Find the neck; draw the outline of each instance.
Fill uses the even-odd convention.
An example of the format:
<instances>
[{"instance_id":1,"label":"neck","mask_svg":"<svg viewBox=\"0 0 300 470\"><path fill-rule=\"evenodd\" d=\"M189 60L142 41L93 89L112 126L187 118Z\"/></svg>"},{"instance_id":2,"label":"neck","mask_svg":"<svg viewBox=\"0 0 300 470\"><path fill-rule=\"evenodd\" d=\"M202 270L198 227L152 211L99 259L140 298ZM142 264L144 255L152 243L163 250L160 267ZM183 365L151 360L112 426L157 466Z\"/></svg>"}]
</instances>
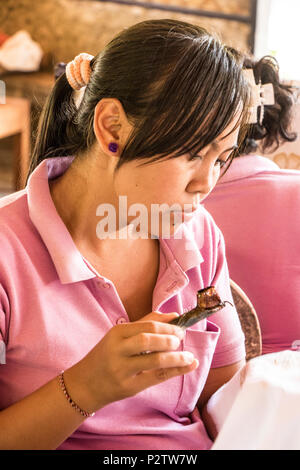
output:
<instances>
[{"instance_id":1,"label":"neck","mask_svg":"<svg viewBox=\"0 0 300 470\"><path fill-rule=\"evenodd\" d=\"M49 181L50 192L55 206L58 213L71 235L75 243L87 245L94 251L98 252L108 245L116 246L118 241L122 241L124 246L129 241L120 234L124 231L124 227L116 226L116 239L99 239L96 231L97 225L101 219L97 213L97 209L100 204L109 204L115 208L116 217L116 221L119 221L118 212L118 199L114 190L113 172L105 160L100 157L89 155L91 156L76 157L65 173L56 179Z\"/></svg>"}]
</instances>

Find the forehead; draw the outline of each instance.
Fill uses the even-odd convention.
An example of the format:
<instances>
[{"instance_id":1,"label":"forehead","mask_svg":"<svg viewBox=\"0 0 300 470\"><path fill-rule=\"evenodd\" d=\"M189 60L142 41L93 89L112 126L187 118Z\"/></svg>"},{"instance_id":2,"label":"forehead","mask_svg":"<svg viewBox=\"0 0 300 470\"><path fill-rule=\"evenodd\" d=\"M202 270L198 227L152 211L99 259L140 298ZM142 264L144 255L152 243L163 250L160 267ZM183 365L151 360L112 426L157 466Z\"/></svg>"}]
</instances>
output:
<instances>
[{"instance_id":1,"label":"forehead","mask_svg":"<svg viewBox=\"0 0 300 470\"><path fill-rule=\"evenodd\" d=\"M230 142L235 142L239 133L240 129L240 121L241 113L239 112L232 121L224 130L211 144L216 150Z\"/></svg>"}]
</instances>

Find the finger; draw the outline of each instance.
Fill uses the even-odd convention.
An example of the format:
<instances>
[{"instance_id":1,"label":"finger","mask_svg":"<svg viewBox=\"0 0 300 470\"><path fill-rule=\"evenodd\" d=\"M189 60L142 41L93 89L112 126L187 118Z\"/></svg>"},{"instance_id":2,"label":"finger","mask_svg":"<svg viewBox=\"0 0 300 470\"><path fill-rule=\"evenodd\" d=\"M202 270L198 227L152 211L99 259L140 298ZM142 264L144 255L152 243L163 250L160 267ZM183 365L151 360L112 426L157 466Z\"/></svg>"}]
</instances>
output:
<instances>
[{"instance_id":1,"label":"finger","mask_svg":"<svg viewBox=\"0 0 300 470\"><path fill-rule=\"evenodd\" d=\"M127 356L131 356L140 354L147 351L155 352L162 351L173 351L177 349L180 345L181 340L178 336L172 335L159 334L147 333L139 333L141 334L124 339L121 345L121 353Z\"/></svg>"},{"instance_id":2,"label":"finger","mask_svg":"<svg viewBox=\"0 0 300 470\"><path fill-rule=\"evenodd\" d=\"M138 374L134 378L135 384L132 385L137 386L137 381L139 381L139 385L141 391L147 388L158 384L177 376L184 375L193 371L198 367L199 363L195 358L191 364L180 367L162 368L151 370L144 371Z\"/></svg>"},{"instance_id":3,"label":"finger","mask_svg":"<svg viewBox=\"0 0 300 470\"><path fill-rule=\"evenodd\" d=\"M184 330L179 327L179 326L157 321L139 321L135 322L118 325L115 327L119 333L121 338L128 338L142 333L163 334L176 335L179 339L183 339L184 335Z\"/></svg>"},{"instance_id":4,"label":"finger","mask_svg":"<svg viewBox=\"0 0 300 470\"><path fill-rule=\"evenodd\" d=\"M136 321L138 322L147 321L152 321L169 322L175 318L179 316L180 315L176 312L166 313L155 312L151 312L140 319Z\"/></svg>"},{"instance_id":5,"label":"finger","mask_svg":"<svg viewBox=\"0 0 300 470\"><path fill-rule=\"evenodd\" d=\"M152 352L148 354L142 355L133 356L128 359L128 369L129 373L134 374L138 373L142 371L156 369L164 369L176 367L184 367L191 364L194 360L194 357L192 353L188 351L169 351L165 352Z\"/></svg>"}]
</instances>

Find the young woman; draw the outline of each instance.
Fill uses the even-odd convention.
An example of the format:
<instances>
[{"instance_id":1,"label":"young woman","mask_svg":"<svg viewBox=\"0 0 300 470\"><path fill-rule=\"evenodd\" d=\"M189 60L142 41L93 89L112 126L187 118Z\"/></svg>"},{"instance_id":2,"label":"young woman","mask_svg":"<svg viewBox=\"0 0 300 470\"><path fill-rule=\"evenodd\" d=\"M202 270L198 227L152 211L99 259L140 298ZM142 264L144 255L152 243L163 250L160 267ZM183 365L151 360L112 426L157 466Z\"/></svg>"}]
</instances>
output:
<instances>
[{"instance_id":1,"label":"young woman","mask_svg":"<svg viewBox=\"0 0 300 470\"><path fill-rule=\"evenodd\" d=\"M245 67L253 71L256 84L272 84L274 95L273 103L264 107L264 116L258 107L257 122L250 125L249 134L243 144L242 156L234 160L227 173L222 177L214 190L204 202L205 207L213 216L225 237L227 258L231 278L237 282L250 298L258 315L262 332L263 354L289 349L298 349L300 345L300 311L298 301L300 290L300 267L297 254L299 250L300 224L299 210L300 198L300 173L295 170L282 170L271 160L260 155L261 150L274 150L280 143L295 140L296 136L290 130L293 101L292 89L280 81L278 64L274 58L266 56L259 60L249 58L245 59Z\"/></svg>"},{"instance_id":2,"label":"young woman","mask_svg":"<svg viewBox=\"0 0 300 470\"><path fill-rule=\"evenodd\" d=\"M223 239L212 219L199 203L213 187L237 146L248 103L248 86L232 53L202 28L174 20L144 21L123 31L95 57L80 53L58 79L42 112L27 185L25 189L1 200L0 319L1 339L7 353L0 370L0 448L8 449L210 449L212 442L207 431L214 428L204 407L211 394L231 378L245 361L244 338L235 309L230 305L183 332L169 321L195 307L197 290L214 285L223 301L231 299ZM158 225L153 224L153 210L162 207ZM138 206L141 213L139 234L134 230ZM105 211L109 213L106 233L102 224ZM205 159L197 154L204 149Z\"/></svg>"}]
</instances>

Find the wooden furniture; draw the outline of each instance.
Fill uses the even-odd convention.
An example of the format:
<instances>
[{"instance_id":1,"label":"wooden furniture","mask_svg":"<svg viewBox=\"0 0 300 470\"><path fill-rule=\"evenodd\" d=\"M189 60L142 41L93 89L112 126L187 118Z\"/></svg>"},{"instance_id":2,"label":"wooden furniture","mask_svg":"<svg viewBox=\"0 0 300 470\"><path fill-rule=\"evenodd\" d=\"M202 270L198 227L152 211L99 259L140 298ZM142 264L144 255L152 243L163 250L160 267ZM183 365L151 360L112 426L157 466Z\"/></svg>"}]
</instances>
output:
<instances>
[{"instance_id":1,"label":"wooden furniture","mask_svg":"<svg viewBox=\"0 0 300 470\"><path fill-rule=\"evenodd\" d=\"M12 97L6 97L6 101L5 104L0 104L0 139L13 136L13 160L14 182L15 191L16 190L24 189L30 157L30 102L28 99Z\"/></svg>"},{"instance_id":2,"label":"wooden furniture","mask_svg":"<svg viewBox=\"0 0 300 470\"><path fill-rule=\"evenodd\" d=\"M261 355L262 351L262 339L260 327L258 318L254 308L250 300L242 289L232 280L230 280L231 291L235 305L241 324L245 336L246 358L247 361L253 358Z\"/></svg>"},{"instance_id":3,"label":"wooden furniture","mask_svg":"<svg viewBox=\"0 0 300 470\"><path fill-rule=\"evenodd\" d=\"M34 72L7 72L0 77L5 82L7 94L9 96L20 97L29 99L32 103L38 107L42 107L55 82L54 77L53 66L49 72L42 71Z\"/></svg>"}]
</instances>

